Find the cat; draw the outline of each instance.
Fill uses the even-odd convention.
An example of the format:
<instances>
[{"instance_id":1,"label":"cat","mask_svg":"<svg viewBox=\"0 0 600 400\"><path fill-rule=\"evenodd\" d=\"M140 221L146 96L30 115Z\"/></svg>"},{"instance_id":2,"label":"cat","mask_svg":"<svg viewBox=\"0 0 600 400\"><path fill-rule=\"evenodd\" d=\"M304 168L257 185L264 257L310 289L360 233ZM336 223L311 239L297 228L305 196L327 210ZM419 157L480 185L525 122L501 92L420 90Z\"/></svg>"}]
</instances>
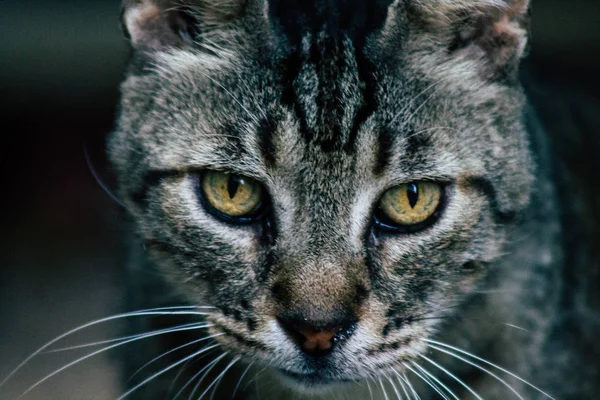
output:
<instances>
[{"instance_id":1,"label":"cat","mask_svg":"<svg viewBox=\"0 0 600 400\"><path fill-rule=\"evenodd\" d=\"M117 125L109 141L109 152L133 229L128 295L130 308L148 310L131 318L130 334L148 333L124 347L122 359L127 398L158 399L178 397L230 399L363 398L593 399L600 388L594 319L590 310L574 305L578 288L565 282L565 271L573 267L564 239L560 189L553 176L554 161L549 141L525 95L519 80L519 64L527 49L530 2L526 0L187 0L124 0L123 25L132 46L132 60L124 83Z\"/></svg>"}]
</instances>

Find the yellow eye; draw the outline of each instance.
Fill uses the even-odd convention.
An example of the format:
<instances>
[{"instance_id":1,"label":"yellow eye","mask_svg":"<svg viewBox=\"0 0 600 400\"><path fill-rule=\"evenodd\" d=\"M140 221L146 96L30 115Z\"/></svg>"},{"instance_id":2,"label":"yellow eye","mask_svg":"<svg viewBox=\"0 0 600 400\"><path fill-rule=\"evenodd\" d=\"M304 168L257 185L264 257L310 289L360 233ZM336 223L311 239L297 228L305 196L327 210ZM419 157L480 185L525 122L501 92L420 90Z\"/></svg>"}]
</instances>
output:
<instances>
[{"instance_id":1,"label":"yellow eye","mask_svg":"<svg viewBox=\"0 0 600 400\"><path fill-rule=\"evenodd\" d=\"M211 171L203 174L202 187L204 197L211 207L224 215L235 218L246 218L251 217L260 209L263 198L263 189L261 185L252 179L237 175Z\"/></svg>"},{"instance_id":2,"label":"yellow eye","mask_svg":"<svg viewBox=\"0 0 600 400\"><path fill-rule=\"evenodd\" d=\"M441 185L433 182L414 182L400 185L387 191L380 201L379 208L385 219L394 225L398 225L402 227L408 227L418 225L427 221L435 214L439 207L442 199L443 189Z\"/></svg>"}]
</instances>

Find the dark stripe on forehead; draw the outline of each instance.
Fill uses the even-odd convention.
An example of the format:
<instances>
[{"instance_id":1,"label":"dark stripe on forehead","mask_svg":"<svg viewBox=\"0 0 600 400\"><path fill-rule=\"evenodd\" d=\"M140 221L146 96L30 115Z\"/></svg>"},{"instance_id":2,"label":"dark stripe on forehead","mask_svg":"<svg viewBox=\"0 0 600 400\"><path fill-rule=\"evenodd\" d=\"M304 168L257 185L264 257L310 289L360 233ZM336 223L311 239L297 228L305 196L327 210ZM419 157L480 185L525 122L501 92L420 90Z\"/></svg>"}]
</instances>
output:
<instances>
[{"instance_id":1,"label":"dark stripe on forehead","mask_svg":"<svg viewBox=\"0 0 600 400\"><path fill-rule=\"evenodd\" d=\"M387 10L393 0L269 0L269 10L271 19L275 21L289 41L292 46L298 47L306 33L314 33L325 30L329 37L342 34L347 36L353 41L359 41L382 25L387 15Z\"/></svg>"},{"instance_id":2,"label":"dark stripe on forehead","mask_svg":"<svg viewBox=\"0 0 600 400\"><path fill-rule=\"evenodd\" d=\"M314 64L318 81L318 93L316 98L317 116L312 135L306 138L308 142L315 135L323 151L328 152L340 147L342 136L340 124L343 112L342 107L341 81L345 64L343 43L336 37L326 36L322 38L314 38L310 54L309 63Z\"/></svg>"},{"instance_id":3,"label":"dark stripe on forehead","mask_svg":"<svg viewBox=\"0 0 600 400\"><path fill-rule=\"evenodd\" d=\"M272 116L266 118L261 120L257 132L258 143L261 154L266 166L269 167L273 167L276 162L276 149L273 136L277 127L276 122Z\"/></svg>"},{"instance_id":4,"label":"dark stripe on forehead","mask_svg":"<svg viewBox=\"0 0 600 400\"><path fill-rule=\"evenodd\" d=\"M353 151L358 130L363 123L376 109L374 76L374 67L363 50L368 35L383 25L391 0L271 0L270 5L270 15L275 25L288 41L288 56L282 63L283 104L293 110L301 125L301 132L307 142L317 144L326 152L341 149L347 152ZM355 104L343 104L349 87L358 93L351 98ZM340 125L345 117L353 119L348 131L342 132ZM310 49L303 49L303 40L310 40ZM305 64L310 65L312 69L302 69ZM357 71L352 71L351 66L356 66Z\"/></svg>"},{"instance_id":5,"label":"dark stripe on forehead","mask_svg":"<svg viewBox=\"0 0 600 400\"><path fill-rule=\"evenodd\" d=\"M378 150L376 155L376 159L373 171L376 175L382 174L389 165L393 153L392 151L394 144L394 136L389 127L384 127L381 131L379 135L378 142Z\"/></svg>"},{"instance_id":6,"label":"dark stripe on forehead","mask_svg":"<svg viewBox=\"0 0 600 400\"><path fill-rule=\"evenodd\" d=\"M361 44L356 51L356 58L358 69L358 73L360 84L360 89L363 101L359 110L355 116L349 138L345 147L346 152L353 152L355 149L355 145L359 130L363 123L374 113L377 108L377 101L375 95L376 90L375 71L375 67L372 61L367 58Z\"/></svg>"}]
</instances>

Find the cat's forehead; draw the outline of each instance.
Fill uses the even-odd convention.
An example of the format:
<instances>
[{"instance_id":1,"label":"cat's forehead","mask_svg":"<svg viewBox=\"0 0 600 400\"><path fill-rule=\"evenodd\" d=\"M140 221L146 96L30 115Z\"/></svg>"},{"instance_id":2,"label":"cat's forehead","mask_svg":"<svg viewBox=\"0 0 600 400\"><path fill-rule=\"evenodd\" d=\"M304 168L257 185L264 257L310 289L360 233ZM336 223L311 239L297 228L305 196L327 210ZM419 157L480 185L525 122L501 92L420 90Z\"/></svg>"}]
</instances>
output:
<instances>
[{"instance_id":1,"label":"cat's forehead","mask_svg":"<svg viewBox=\"0 0 600 400\"><path fill-rule=\"evenodd\" d=\"M342 168L356 164L377 174L391 168L397 173L406 171L407 178L453 174L454 160L462 157L477 160L476 152L465 150L471 122L486 117L485 113L466 119L462 117L479 105L471 101L469 92L452 91L447 86L457 81L416 71L408 58L404 59L402 46L395 42L391 53L379 32L385 30L388 2L381 0L369 8L367 2L339 2L272 2L269 9L277 37L286 46L273 46L277 51L250 41L241 46L207 42L197 49L177 50L157 54L153 65L155 74L142 79L150 84L146 87L136 83L137 77L130 77L132 91L124 90L134 96L132 103L149 110L141 124L148 129L147 141L138 134L152 164L164 169L198 166L232 170L258 176L275 167L304 168L328 168L337 163ZM395 60L392 64L386 63L392 52ZM490 125L485 120L472 125ZM479 93L478 104L486 99Z\"/></svg>"},{"instance_id":2,"label":"cat's forehead","mask_svg":"<svg viewBox=\"0 0 600 400\"><path fill-rule=\"evenodd\" d=\"M183 51L161 55L156 65L157 75L147 79L155 85L145 91L136 86L136 97L152 97L151 111L142 122L148 132L148 141L142 140L151 163L161 169L177 169L194 166L231 170L253 176L264 176L274 169L318 169L341 172L327 175L328 179L347 179L355 171L363 176L380 174L390 167L404 171L426 170L435 175L440 153L445 143L431 139L437 132L428 130L434 122L427 113L415 114L410 102L421 87L404 84L402 74L387 76L377 69L372 59L348 36L327 36L322 32L307 32L302 36L300 46L285 58L264 65L235 53L213 56ZM434 98L427 101L434 105Z\"/></svg>"}]
</instances>

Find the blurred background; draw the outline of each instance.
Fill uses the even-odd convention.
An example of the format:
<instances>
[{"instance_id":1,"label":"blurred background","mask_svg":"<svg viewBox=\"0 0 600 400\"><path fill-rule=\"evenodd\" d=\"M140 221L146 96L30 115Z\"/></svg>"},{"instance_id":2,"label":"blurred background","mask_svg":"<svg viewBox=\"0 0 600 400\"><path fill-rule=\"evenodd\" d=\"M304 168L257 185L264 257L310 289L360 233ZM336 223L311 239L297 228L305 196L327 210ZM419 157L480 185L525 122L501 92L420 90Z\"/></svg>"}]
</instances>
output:
<instances>
[{"instance_id":1,"label":"blurred background","mask_svg":"<svg viewBox=\"0 0 600 400\"><path fill-rule=\"evenodd\" d=\"M104 153L106 135L111 129L118 99L118 85L123 76L129 50L119 28L119 0L0 0L0 157L2 182L0 216L0 381L30 353L59 334L86 322L118 312L121 307L123 267L126 256L121 209L99 187L87 166L84 147L88 148L89 158L102 178L110 186L112 181ZM558 116L565 114L576 116L579 126L597 138L600 132L600 0L534 0L532 50L523 68L527 89L547 128L560 135L564 126ZM31 391L25 399L65 400L86 399L107 399L119 397L115 386L116 368L108 354L71 368ZM37 381L82 353L63 352L38 356L0 390L0 398L13 399ZM599 174L584 157L599 158L598 140L588 143L579 139L569 142L566 134L565 156L582 175L593 181ZM62 342L64 346L96 339L113 338L119 333L114 324L98 326L85 336Z\"/></svg>"}]
</instances>

